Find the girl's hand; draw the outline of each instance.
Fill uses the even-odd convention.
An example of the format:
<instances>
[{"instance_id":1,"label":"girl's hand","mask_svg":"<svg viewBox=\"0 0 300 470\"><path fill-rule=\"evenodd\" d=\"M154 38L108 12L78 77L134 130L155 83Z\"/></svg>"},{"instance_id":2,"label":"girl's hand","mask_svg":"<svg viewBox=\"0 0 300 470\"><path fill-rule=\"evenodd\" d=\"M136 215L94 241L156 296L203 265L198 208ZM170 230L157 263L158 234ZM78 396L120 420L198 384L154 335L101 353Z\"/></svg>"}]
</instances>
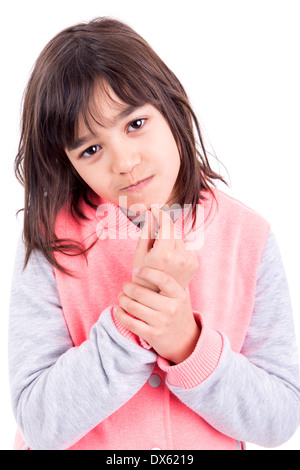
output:
<instances>
[{"instance_id":1,"label":"girl's hand","mask_svg":"<svg viewBox=\"0 0 300 470\"><path fill-rule=\"evenodd\" d=\"M119 307L115 307L115 314L121 324L138 336L146 340L159 355L176 364L186 359L193 351L197 343L200 334L200 330L195 320L191 306L188 288L184 288L170 275L160 270L144 266L135 275L137 279L156 287L156 292L138 283L128 282L123 285L123 291L119 296Z\"/></svg>"},{"instance_id":2,"label":"girl's hand","mask_svg":"<svg viewBox=\"0 0 300 470\"><path fill-rule=\"evenodd\" d=\"M186 249L183 240L175 239L175 229L173 221L165 211L152 209L152 211L147 211L146 216L146 221L142 230L141 235L136 248L133 265L133 270L139 267L146 266L154 268L169 274L185 289L188 285L199 266L198 260L195 252L191 250ZM144 280L136 278L133 273L132 280L155 290L155 286L151 285ZM158 222L159 228L157 237L155 239L155 229Z\"/></svg>"}]
</instances>

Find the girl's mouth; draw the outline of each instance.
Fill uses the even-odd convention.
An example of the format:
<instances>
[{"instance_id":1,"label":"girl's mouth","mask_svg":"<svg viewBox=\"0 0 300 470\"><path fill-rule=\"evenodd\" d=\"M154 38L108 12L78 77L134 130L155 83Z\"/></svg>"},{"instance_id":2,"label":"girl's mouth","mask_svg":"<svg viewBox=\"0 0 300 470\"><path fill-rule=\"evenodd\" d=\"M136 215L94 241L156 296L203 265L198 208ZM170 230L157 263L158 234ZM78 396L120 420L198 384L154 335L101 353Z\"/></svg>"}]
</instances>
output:
<instances>
[{"instance_id":1,"label":"girl's mouth","mask_svg":"<svg viewBox=\"0 0 300 470\"><path fill-rule=\"evenodd\" d=\"M122 191L127 192L132 192L141 190L147 185L148 185L153 178L153 176L150 177L140 181L133 185L123 188Z\"/></svg>"}]
</instances>

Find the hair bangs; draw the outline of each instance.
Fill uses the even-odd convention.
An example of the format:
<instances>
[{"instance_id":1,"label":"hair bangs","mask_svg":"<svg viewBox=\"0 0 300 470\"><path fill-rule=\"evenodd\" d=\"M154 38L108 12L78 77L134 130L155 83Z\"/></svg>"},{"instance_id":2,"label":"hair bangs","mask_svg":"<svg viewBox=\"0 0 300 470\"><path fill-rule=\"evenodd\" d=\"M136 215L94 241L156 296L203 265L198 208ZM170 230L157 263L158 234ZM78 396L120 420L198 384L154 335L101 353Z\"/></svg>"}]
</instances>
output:
<instances>
[{"instance_id":1,"label":"hair bangs","mask_svg":"<svg viewBox=\"0 0 300 470\"><path fill-rule=\"evenodd\" d=\"M83 79L82 87L79 87L80 93L70 91L69 96L70 104L65 108L71 110L63 116L62 129L63 129L61 145L65 148L71 148L75 141L79 138L80 132L80 126L83 124L91 134L94 134L94 124L104 127L108 127L109 123L101 109L101 105L104 101L117 110L122 110L122 104L136 107L140 107L147 103L157 105L157 101L150 97L145 92L145 86L140 84L137 88L129 85L128 80L125 76L106 76L100 71L94 78L93 86L87 86ZM100 88L101 103L95 101L95 96ZM115 93L115 97L111 94Z\"/></svg>"}]
</instances>

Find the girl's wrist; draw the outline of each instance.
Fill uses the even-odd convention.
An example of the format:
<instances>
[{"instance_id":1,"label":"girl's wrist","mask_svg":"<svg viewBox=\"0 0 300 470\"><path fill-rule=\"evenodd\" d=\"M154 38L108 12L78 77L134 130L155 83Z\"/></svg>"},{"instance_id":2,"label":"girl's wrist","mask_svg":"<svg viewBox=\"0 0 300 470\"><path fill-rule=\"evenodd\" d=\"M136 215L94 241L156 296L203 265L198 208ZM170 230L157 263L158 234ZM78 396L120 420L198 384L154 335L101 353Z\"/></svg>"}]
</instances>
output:
<instances>
[{"instance_id":1,"label":"girl's wrist","mask_svg":"<svg viewBox=\"0 0 300 470\"><path fill-rule=\"evenodd\" d=\"M199 340L201 333L201 328L195 321L190 335L189 336L188 341L185 341L185 343L180 345L176 350L175 353L168 358L169 361L176 365L186 360L194 351Z\"/></svg>"},{"instance_id":2,"label":"girl's wrist","mask_svg":"<svg viewBox=\"0 0 300 470\"><path fill-rule=\"evenodd\" d=\"M224 343L222 335L216 330L202 323L202 318L199 312L194 312L194 316L201 330L199 340L194 351L187 359L180 363L172 364L162 356L158 356L157 361L158 366L167 374L167 380L170 385L187 389L191 389L197 386L207 379L214 371L219 363L223 351Z\"/></svg>"}]
</instances>

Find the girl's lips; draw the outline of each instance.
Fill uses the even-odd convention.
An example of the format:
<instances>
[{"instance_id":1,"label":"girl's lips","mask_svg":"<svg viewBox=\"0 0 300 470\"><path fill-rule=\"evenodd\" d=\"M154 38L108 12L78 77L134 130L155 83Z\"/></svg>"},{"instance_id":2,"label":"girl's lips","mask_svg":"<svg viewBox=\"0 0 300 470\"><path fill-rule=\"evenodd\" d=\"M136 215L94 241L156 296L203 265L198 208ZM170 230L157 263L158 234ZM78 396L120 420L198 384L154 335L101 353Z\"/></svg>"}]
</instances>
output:
<instances>
[{"instance_id":1,"label":"girl's lips","mask_svg":"<svg viewBox=\"0 0 300 470\"><path fill-rule=\"evenodd\" d=\"M153 176L150 177L141 181L134 185L130 186L127 187L122 189L122 191L129 192L138 191L142 189L152 180Z\"/></svg>"}]
</instances>

